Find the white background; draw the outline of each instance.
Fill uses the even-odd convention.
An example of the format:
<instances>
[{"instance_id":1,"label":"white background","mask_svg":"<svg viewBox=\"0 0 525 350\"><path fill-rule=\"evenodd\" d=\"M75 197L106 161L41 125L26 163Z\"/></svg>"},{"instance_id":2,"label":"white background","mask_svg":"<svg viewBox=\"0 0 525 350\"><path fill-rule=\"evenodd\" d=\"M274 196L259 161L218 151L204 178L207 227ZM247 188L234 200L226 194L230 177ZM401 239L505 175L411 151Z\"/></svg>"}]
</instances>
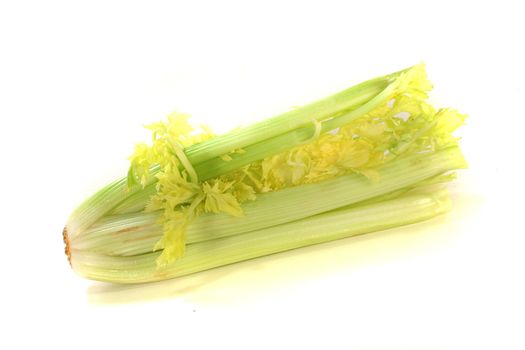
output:
<instances>
[{"instance_id":1,"label":"white background","mask_svg":"<svg viewBox=\"0 0 525 350\"><path fill-rule=\"evenodd\" d=\"M209 348L478 349L525 349L525 343L523 189L524 89L523 12L515 1L471 2L342 1L296 2L191 2L0 1L0 133L1 227L0 349L39 347L83 349L114 348L180 349ZM84 280L72 273L63 254L61 231L69 212L85 197L110 180L124 174L133 144L148 137L141 125L161 119L175 109L190 113L221 131L270 116L370 78L401 69L424 60L435 87L432 97L438 105L453 106L471 115L461 133L470 168L453 187L455 208L451 214L422 224L303 249L222 268L162 283L124 288Z\"/></svg>"}]
</instances>

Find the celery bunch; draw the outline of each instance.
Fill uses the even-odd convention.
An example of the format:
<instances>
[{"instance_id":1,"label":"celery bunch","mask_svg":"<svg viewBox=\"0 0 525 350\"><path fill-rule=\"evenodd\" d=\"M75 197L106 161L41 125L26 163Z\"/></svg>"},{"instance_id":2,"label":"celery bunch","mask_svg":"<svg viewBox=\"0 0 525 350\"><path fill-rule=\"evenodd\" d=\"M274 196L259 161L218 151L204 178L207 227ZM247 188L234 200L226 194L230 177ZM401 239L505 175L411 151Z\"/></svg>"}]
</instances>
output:
<instances>
[{"instance_id":1,"label":"celery bunch","mask_svg":"<svg viewBox=\"0 0 525 350\"><path fill-rule=\"evenodd\" d=\"M450 207L446 191L437 185L454 179L450 172L467 166L452 132L464 123L465 116L452 109L436 109L426 101L431 87L424 66L420 64L405 70L367 81L324 99L245 128L216 137L208 128L195 129L189 124L187 115L173 114L164 121L147 126L152 132L152 142L136 144L128 175L105 187L83 203L70 217L64 231L67 255L74 270L87 278L113 282L132 283L162 280L281 251L424 220L446 212Z\"/></svg>"}]
</instances>

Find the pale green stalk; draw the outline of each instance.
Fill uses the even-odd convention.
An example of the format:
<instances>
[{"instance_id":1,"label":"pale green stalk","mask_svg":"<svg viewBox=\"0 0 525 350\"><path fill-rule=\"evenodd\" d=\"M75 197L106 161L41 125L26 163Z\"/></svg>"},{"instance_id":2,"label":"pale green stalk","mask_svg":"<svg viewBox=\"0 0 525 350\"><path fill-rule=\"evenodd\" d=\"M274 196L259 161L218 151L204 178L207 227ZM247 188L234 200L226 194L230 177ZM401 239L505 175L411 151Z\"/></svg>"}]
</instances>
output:
<instances>
[{"instance_id":1,"label":"pale green stalk","mask_svg":"<svg viewBox=\"0 0 525 350\"><path fill-rule=\"evenodd\" d=\"M130 213L135 213L141 211L143 211L150 198L156 193L156 182L146 186L140 191L135 192L134 194L128 197L119 204L113 209L107 213L108 216L112 216Z\"/></svg>"},{"instance_id":2,"label":"pale green stalk","mask_svg":"<svg viewBox=\"0 0 525 350\"><path fill-rule=\"evenodd\" d=\"M77 237L91 225L110 211L126 199L141 192L141 188L128 188L126 178L121 178L104 187L89 198L84 202L71 214L67 224L66 229L70 238ZM152 177L146 185L147 188L155 182L155 178ZM154 174L158 170L158 166L152 169Z\"/></svg>"},{"instance_id":3,"label":"pale green stalk","mask_svg":"<svg viewBox=\"0 0 525 350\"><path fill-rule=\"evenodd\" d=\"M245 152L238 154L230 154L231 160L225 161L219 157L212 158L202 163L195 164L194 167L202 181L213 178L219 174L227 173L265 157L285 151L294 146L305 143L314 138L316 134L327 132L347 124L371 111L384 103L392 95L396 88L395 84L391 84L364 104L356 108L346 112L331 119L324 121L315 118L311 118L307 124L311 125L301 127L291 132L285 133L248 146L243 148ZM319 122L322 127L316 133L316 127L313 123L314 121Z\"/></svg>"},{"instance_id":4,"label":"pale green stalk","mask_svg":"<svg viewBox=\"0 0 525 350\"><path fill-rule=\"evenodd\" d=\"M400 158L379 167L380 180L375 182L357 174L346 175L316 183L287 188L274 192L258 195L257 200L243 204L244 217L239 218L224 214L216 214L202 215L189 225L187 233L187 242L192 243L224 237L252 231L297 220L387 194L419 183L448 171L466 167L465 161L458 147L453 147L430 154L416 154ZM156 224L160 214L155 213L135 213L103 218L82 236L71 239L71 248L81 250L89 250L109 254L138 254L151 251L152 244L162 236L162 228Z\"/></svg>"},{"instance_id":5,"label":"pale green stalk","mask_svg":"<svg viewBox=\"0 0 525 350\"><path fill-rule=\"evenodd\" d=\"M309 123L313 120L322 120L341 112L366 103L387 88L391 82L395 80L394 75L376 78L357 85L318 101L289 111L277 116L228 133L214 138L208 141L189 147L186 151L188 159L194 164L198 164L227 153L232 150L245 147L291 131L301 127Z\"/></svg>"},{"instance_id":6,"label":"pale green stalk","mask_svg":"<svg viewBox=\"0 0 525 350\"><path fill-rule=\"evenodd\" d=\"M239 166L283 151L283 144L270 142L265 145L263 141L277 137L309 124L314 120L320 121L337 116L344 112L351 111L343 120L355 118L365 113L384 100L395 87L395 79L402 71L389 75L370 80L318 101L282 114L278 116L203 142L189 147L184 151L189 162L194 165L200 180L217 177ZM137 188L131 190L127 188L127 179L120 179L105 187L87 200L74 211L68 222L67 229L71 237L81 235L86 229L100 218L116 207L123 201L141 190ZM248 152L238 161L224 167L201 165L204 163L236 149L248 147L262 142L262 147L257 148L257 159ZM304 141L304 137L291 133L291 143L284 143L288 149ZM331 127L337 118L333 118L325 127ZM156 179L151 177L150 183L154 183Z\"/></svg>"},{"instance_id":7,"label":"pale green stalk","mask_svg":"<svg viewBox=\"0 0 525 350\"><path fill-rule=\"evenodd\" d=\"M270 254L330 241L417 222L434 217L449 210L450 202L446 193L441 191L431 195L409 195L385 202L330 212L305 219L248 233L187 245L185 256L164 268L158 268L155 261L160 253L156 252L137 256L124 257L120 256L110 256L84 251L75 252L71 262L75 271L85 277L97 280L121 283L137 283L157 281L189 274Z\"/></svg>"}]
</instances>

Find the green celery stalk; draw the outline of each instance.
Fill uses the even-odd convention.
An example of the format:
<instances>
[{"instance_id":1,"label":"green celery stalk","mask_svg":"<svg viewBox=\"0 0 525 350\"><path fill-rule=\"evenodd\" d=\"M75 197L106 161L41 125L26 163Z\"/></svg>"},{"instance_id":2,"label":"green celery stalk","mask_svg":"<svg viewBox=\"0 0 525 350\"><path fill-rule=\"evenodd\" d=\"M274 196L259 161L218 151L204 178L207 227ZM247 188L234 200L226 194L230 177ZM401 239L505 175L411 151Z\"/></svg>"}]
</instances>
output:
<instances>
[{"instance_id":1,"label":"green celery stalk","mask_svg":"<svg viewBox=\"0 0 525 350\"><path fill-rule=\"evenodd\" d=\"M214 138L208 141L189 147L186 151L187 156L192 164L198 164L227 153L233 149L242 148L294 130L310 123L314 120L321 120L347 110L352 109L367 103L388 87L397 78L398 72L390 75L369 80L323 99L299 108L294 109L277 116L246 127Z\"/></svg>"},{"instance_id":2,"label":"green celery stalk","mask_svg":"<svg viewBox=\"0 0 525 350\"><path fill-rule=\"evenodd\" d=\"M245 260L293 249L353 236L369 232L381 230L417 222L431 218L450 210L450 202L445 189L431 194L417 194L405 195L393 200L325 213L297 221L229 237L215 239L188 245L185 256L164 268L158 268L155 261L160 253L156 252L135 256L109 256L86 251L75 252L71 261L74 270L81 275L96 280L123 283L137 283L157 281L181 276Z\"/></svg>"},{"instance_id":3,"label":"green celery stalk","mask_svg":"<svg viewBox=\"0 0 525 350\"><path fill-rule=\"evenodd\" d=\"M245 215L239 218L224 214L213 214L201 215L188 227L187 242L191 244L252 231L297 220L380 196L409 187L449 171L466 167L466 163L458 147L451 147L432 154L417 154L403 157L379 167L380 181L374 182L358 174L351 174L312 184L298 186L259 195L256 201L246 203L243 207ZM109 216L102 219L86 231L84 235L71 239L71 249L84 250L113 255L132 255L150 252L154 243L162 236L162 227L156 223L160 216L160 212L144 213L135 213Z\"/></svg>"},{"instance_id":4,"label":"green celery stalk","mask_svg":"<svg viewBox=\"0 0 525 350\"><path fill-rule=\"evenodd\" d=\"M396 80L399 75L408 70L405 70L388 75L372 79L318 101L244 128L211 139L191 146L184 150L189 161L196 169L201 180L213 178L256 160L250 152L246 152L244 156L237 159L229 165L219 166L215 163L208 166L203 164L233 150L249 146L258 159L280 153L283 149L283 144L288 149L305 141L304 130L293 133L295 129L303 129L314 121L326 121L324 128L334 128L339 118L339 123L347 123L351 120L369 111L386 100L397 87ZM74 211L70 217L66 228L70 237L74 237L80 235L99 219L115 208L126 199L141 192L141 188L129 189L127 179L123 178L108 185L89 198ZM286 143L274 142L287 133ZM148 183L152 184L156 181L153 176ZM307 129L307 134L311 135L311 131ZM141 194L135 198L142 198ZM155 168L153 173L159 169Z\"/></svg>"},{"instance_id":5,"label":"green celery stalk","mask_svg":"<svg viewBox=\"0 0 525 350\"><path fill-rule=\"evenodd\" d=\"M225 161L218 157L209 159L204 162L195 164L194 169L198 173L201 180L207 180L215 177L219 174L227 173L234 170L270 155L276 154L291 148L291 145L297 145L305 143L314 138L320 133L324 133L349 123L361 116L371 111L383 103L389 98L396 88L395 84L391 84L371 98L368 102L356 108L345 112L338 116L322 122L317 119L315 115L311 117L309 124L314 124L309 126L303 126L288 133L281 134L258 143L253 143L245 147L243 154L231 154L232 161ZM316 131L316 126L311 120L317 121L320 129ZM294 120L298 125L300 123Z\"/></svg>"}]
</instances>

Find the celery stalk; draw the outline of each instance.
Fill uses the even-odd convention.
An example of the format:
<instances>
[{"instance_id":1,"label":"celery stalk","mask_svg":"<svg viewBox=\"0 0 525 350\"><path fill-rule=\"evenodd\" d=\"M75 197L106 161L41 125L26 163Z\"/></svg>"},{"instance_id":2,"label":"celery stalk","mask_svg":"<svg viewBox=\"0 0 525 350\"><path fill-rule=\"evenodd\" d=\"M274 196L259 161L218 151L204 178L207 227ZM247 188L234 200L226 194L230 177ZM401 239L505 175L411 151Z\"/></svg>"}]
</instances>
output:
<instances>
[{"instance_id":1,"label":"celery stalk","mask_svg":"<svg viewBox=\"0 0 525 350\"><path fill-rule=\"evenodd\" d=\"M136 144L127 178L111 183L86 200L70 217L63 233L67 256L74 270L84 276L95 279L123 283L140 283L175 277L260 256L423 220L445 212L449 207L448 196L442 191L435 191L435 184L450 181L453 177L450 171L467 167L453 132L464 122L466 116L451 108L437 109L426 100L432 87L421 64L402 71L370 80L305 106L221 136L216 136L204 127L199 131L192 127L186 114L174 113L162 121L146 126L152 133L151 142Z\"/></svg>"},{"instance_id":2,"label":"celery stalk","mask_svg":"<svg viewBox=\"0 0 525 350\"><path fill-rule=\"evenodd\" d=\"M387 194L413 185L449 171L465 167L466 163L458 147L453 147L431 154L417 154L405 157L383 165L378 169L381 177L380 181L373 182L356 173L313 184L299 186L259 195L258 200L244 204L244 216L239 218L224 214L214 214L202 215L189 225L187 235L187 242L192 243L234 235L293 221ZM110 216L103 219L86 231L84 235L72 239L71 246L75 249L89 250L112 255L130 255L150 252L152 246L162 235L162 227L156 223L159 219L160 212L136 213Z\"/></svg>"},{"instance_id":3,"label":"celery stalk","mask_svg":"<svg viewBox=\"0 0 525 350\"><path fill-rule=\"evenodd\" d=\"M188 245L186 254L178 261L163 268L158 268L155 262L159 252L145 254L140 256L118 257L109 256L86 251L75 252L71 261L73 268L80 274L91 279L121 283L139 283L156 281L185 275L262 256L366 233L422 221L439 215L449 210L451 204L445 190L430 194L414 194L383 202L322 214L305 219L252 232Z\"/></svg>"},{"instance_id":4,"label":"celery stalk","mask_svg":"<svg viewBox=\"0 0 525 350\"><path fill-rule=\"evenodd\" d=\"M199 166L200 163L206 162L236 149L253 145L302 127L309 124L314 120L320 121L337 116L343 112L355 109L352 115L352 119L358 117L386 99L396 86L398 76L407 70L402 71L367 81L318 101L282 114L278 116L230 133L216 137L189 147L184 151L190 163L200 170L197 174L204 179L213 178L231 170L231 167ZM141 191L137 189L129 189L127 179L120 179L105 187L88 199L73 212L68 222L67 229L72 237L79 235L100 218L116 207L127 198ZM282 143L276 144L271 142L258 149L257 158L260 159L277 153L283 150L283 144L289 149L298 143L305 141L303 136L292 136L294 143ZM247 164L255 159L252 155L247 153L246 158L237 164ZM157 179L151 178L149 183L154 183ZM326 125L334 123L334 118Z\"/></svg>"},{"instance_id":5,"label":"celery stalk","mask_svg":"<svg viewBox=\"0 0 525 350\"><path fill-rule=\"evenodd\" d=\"M315 102L252 125L217 137L205 142L189 147L186 151L189 160L194 164L198 164L227 153L233 149L245 147L296 129L308 124L313 120L321 120L346 110L351 109L366 103L379 94L395 80L395 74L383 77L375 78Z\"/></svg>"},{"instance_id":6,"label":"celery stalk","mask_svg":"<svg viewBox=\"0 0 525 350\"><path fill-rule=\"evenodd\" d=\"M226 162L218 157L212 158L204 162L195 164L194 167L198 174L201 180L206 180L234 170L270 155L277 154L294 146L310 141L317 134L329 131L351 122L357 118L371 111L387 100L392 94L396 86L393 83L374 96L364 104L335 117L320 123L320 127L317 132L312 120L319 121L313 117L309 123L314 125L301 127L288 133L283 134L267 139L262 142L251 144L244 148L245 152L241 154L231 155L232 160Z\"/></svg>"},{"instance_id":7,"label":"celery stalk","mask_svg":"<svg viewBox=\"0 0 525 350\"><path fill-rule=\"evenodd\" d=\"M142 192L140 188L131 189L127 187L127 178L122 178L111 183L100 190L90 197L84 202L71 214L66 228L70 236L74 237L79 235L91 225L106 214L112 209L127 198L131 196ZM154 178L151 178L150 184L154 182Z\"/></svg>"}]
</instances>

